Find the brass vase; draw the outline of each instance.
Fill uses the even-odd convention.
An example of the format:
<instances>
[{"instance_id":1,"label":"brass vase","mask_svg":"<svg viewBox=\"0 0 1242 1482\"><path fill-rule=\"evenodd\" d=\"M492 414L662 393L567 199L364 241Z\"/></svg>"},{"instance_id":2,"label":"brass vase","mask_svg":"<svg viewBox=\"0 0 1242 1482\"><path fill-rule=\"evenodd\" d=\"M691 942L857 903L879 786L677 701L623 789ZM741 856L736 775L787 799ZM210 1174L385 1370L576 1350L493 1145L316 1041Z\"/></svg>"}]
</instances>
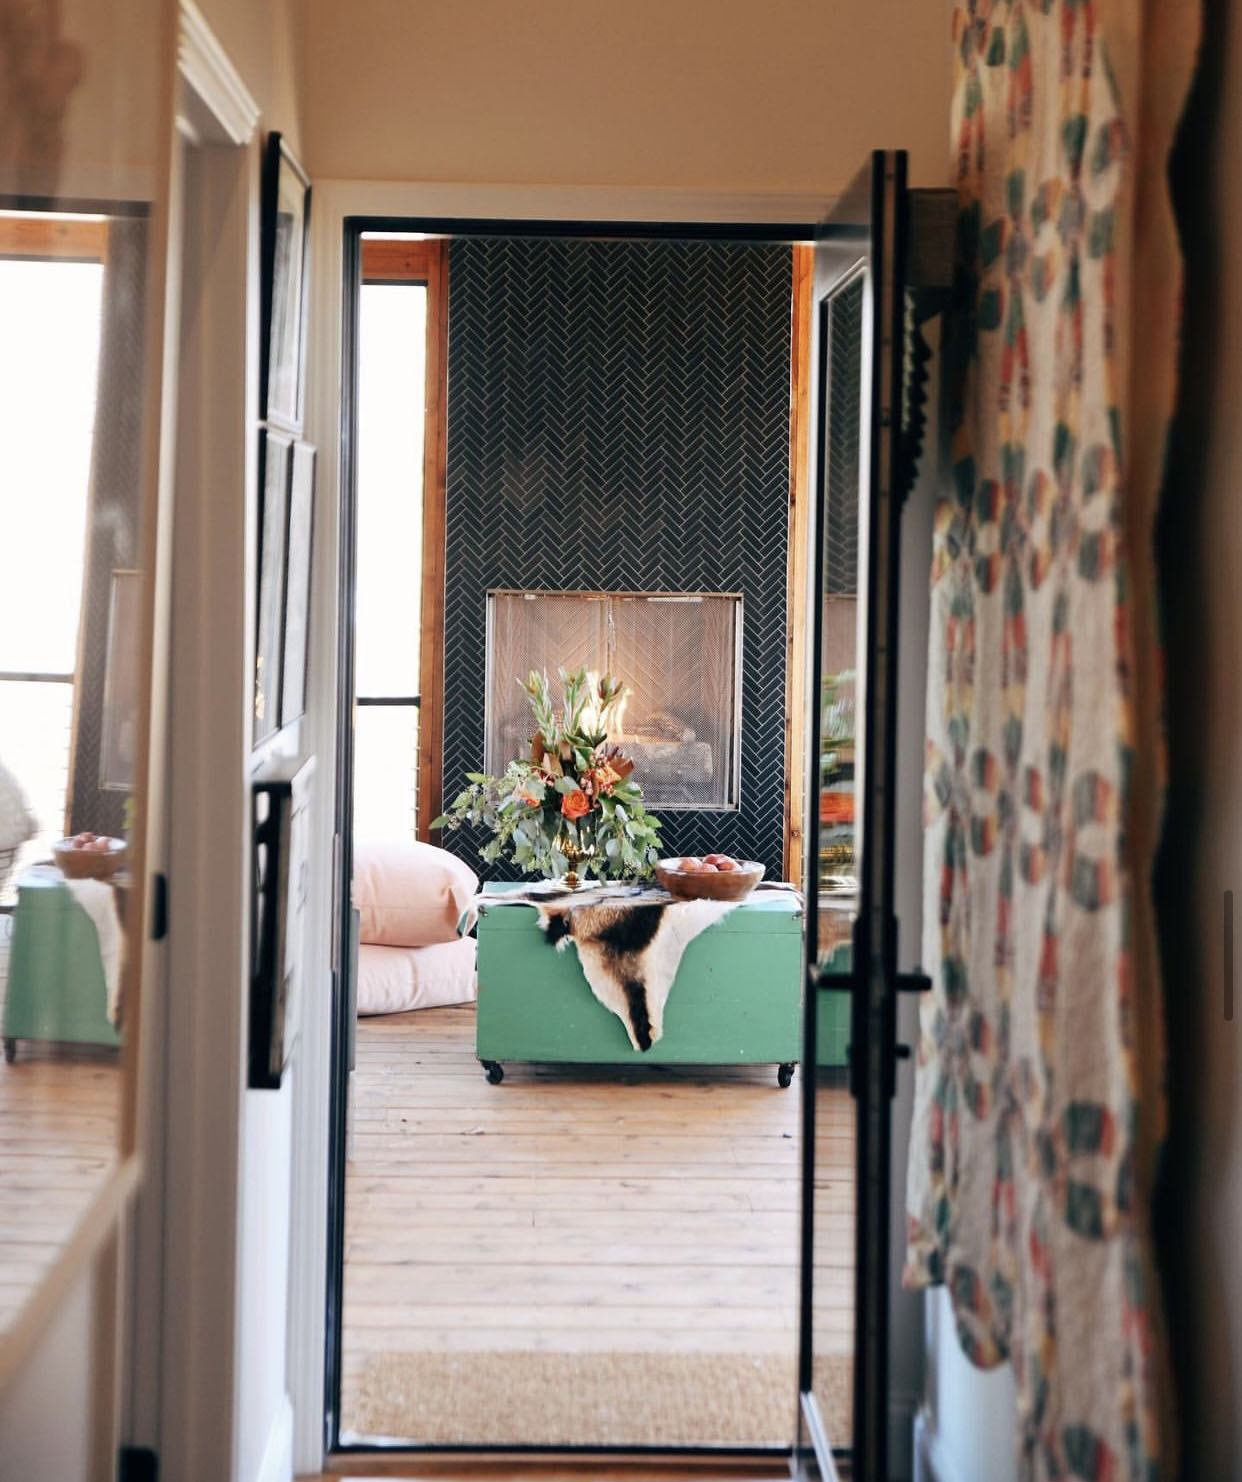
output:
<instances>
[{"instance_id":1,"label":"brass vase","mask_svg":"<svg viewBox=\"0 0 1242 1482\"><path fill-rule=\"evenodd\" d=\"M576 890L583 883L577 871L577 866L594 855L594 845L584 845L578 838L571 839L568 833L562 833L557 839L557 847L567 861L569 868L562 878L562 883L567 890Z\"/></svg>"}]
</instances>

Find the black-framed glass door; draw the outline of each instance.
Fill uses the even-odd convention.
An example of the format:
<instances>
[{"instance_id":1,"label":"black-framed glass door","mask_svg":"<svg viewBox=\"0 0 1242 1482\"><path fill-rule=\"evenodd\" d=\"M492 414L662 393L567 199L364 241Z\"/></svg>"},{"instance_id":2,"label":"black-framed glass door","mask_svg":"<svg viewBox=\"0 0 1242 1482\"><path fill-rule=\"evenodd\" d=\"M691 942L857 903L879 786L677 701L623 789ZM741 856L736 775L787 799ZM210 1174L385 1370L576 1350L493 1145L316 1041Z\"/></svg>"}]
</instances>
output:
<instances>
[{"instance_id":1,"label":"black-framed glass door","mask_svg":"<svg viewBox=\"0 0 1242 1482\"><path fill-rule=\"evenodd\" d=\"M876 151L817 233L813 297L816 434L810 726L806 868L806 1011L804 1017L802 1299L799 1383L804 1433L824 1476L834 1476L834 1458L848 1453L854 1478L887 1478L888 1347L891 1102L895 1081L896 925L894 904L895 729L901 467L901 400L907 198L905 153ZM853 1143L853 1183L842 1177L840 1151ZM853 1213L853 1246L841 1233Z\"/></svg>"}]
</instances>

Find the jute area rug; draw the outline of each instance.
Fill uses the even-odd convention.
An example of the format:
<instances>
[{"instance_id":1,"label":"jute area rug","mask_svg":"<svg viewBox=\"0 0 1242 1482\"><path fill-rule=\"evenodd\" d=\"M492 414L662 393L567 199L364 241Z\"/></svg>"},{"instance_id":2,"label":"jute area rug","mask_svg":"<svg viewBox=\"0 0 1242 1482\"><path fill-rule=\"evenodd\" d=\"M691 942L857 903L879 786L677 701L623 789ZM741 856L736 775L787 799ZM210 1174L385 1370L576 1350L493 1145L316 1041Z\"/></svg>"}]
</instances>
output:
<instances>
[{"instance_id":1,"label":"jute area rug","mask_svg":"<svg viewBox=\"0 0 1242 1482\"><path fill-rule=\"evenodd\" d=\"M342 1408L343 1427L358 1438L402 1440L430 1445L639 1446L786 1446L794 1436L796 1397L793 1359L776 1355L490 1352L439 1354L388 1352L371 1355L354 1377L346 1379ZM830 1436L849 1443L851 1360L834 1354L815 1358L817 1393Z\"/></svg>"}]
</instances>

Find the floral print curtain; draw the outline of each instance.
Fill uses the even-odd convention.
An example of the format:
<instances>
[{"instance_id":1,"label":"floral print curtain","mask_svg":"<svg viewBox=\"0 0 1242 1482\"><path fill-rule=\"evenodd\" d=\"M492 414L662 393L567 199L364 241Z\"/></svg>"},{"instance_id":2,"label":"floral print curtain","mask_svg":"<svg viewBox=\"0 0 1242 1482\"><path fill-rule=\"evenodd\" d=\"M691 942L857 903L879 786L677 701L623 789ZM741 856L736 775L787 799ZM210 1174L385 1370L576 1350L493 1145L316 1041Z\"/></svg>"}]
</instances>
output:
<instances>
[{"instance_id":1,"label":"floral print curtain","mask_svg":"<svg viewBox=\"0 0 1242 1482\"><path fill-rule=\"evenodd\" d=\"M1157 1286L1148 1236L1148 1200L1161 1128L1159 990L1147 885L1160 809L1158 648L1154 639L1152 522L1175 383L1179 258L1164 169L1193 63L1198 8L1181 0L975 0L954 12L953 166L959 198L958 282L946 364L950 393L952 475L935 519L925 795L925 962L935 965L934 989L923 1006L908 1187L907 1284L947 1284L965 1353L981 1367L1011 1361L1019 1392L1019 1474L1025 1478L1156 1479L1169 1471L1175 1442L1166 1402Z\"/></svg>"}]
</instances>

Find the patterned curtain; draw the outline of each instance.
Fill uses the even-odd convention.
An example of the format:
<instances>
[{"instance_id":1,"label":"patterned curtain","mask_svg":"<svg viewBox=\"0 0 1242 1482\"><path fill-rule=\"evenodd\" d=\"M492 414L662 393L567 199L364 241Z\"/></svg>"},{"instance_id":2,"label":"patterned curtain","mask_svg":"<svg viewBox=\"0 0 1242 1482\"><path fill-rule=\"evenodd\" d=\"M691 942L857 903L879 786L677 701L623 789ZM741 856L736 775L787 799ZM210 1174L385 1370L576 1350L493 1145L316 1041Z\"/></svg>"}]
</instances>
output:
<instances>
[{"instance_id":1,"label":"patterned curtain","mask_svg":"<svg viewBox=\"0 0 1242 1482\"><path fill-rule=\"evenodd\" d=\"M1171 1470L1174 1447L1149 1230L1150 1189L1162 1125L1159 992L1148 882L1160 812L1159 670L1153 609L1152 523L1174 393L1180 262L1164 171L1193 62L1199 11L1190 0L974 0L954 12L953 165L959 198L958 291L948 353L952 477L936 509L925 802L925 961L935 965L935 988L923 1007L908 1188L908 1285L947 1284L965 1353L981 1367L1011 1361L1019 1394L1018 1471L1023 1478L1157 1479Z\"/></svg>"}]
</instances>

